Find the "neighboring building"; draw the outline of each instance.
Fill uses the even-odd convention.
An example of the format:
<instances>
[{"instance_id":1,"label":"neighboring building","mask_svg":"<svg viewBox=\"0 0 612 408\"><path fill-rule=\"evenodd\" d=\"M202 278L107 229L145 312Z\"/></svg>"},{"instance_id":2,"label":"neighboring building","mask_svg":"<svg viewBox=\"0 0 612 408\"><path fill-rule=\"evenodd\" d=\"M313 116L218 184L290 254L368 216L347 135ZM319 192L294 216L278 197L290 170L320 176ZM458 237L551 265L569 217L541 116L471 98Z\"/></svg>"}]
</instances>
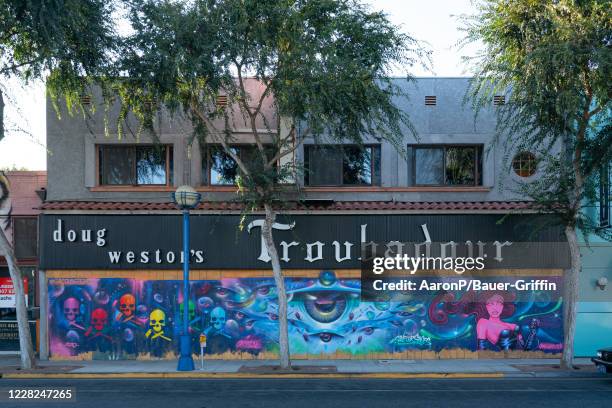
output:
<instances>
[{"instance_id":1,"label":"neighboring building","mask_svg":"<svg viewBox=\"0 0 612 408\"><path fill-rule=\"evenodd\" d=\"M612 277L612 242L606 241L596 235L588 236L588 244L582 236L581 252L583 265L580 288L580 300L577 319L577 327L575 339L575 354L583 356L593 355L598 349L609 346L612 342L612 297L611 293ZM586 209L590 218L594 220L599 219L599 227L603 229L612 229L610 214L612 193L611 186L612 177L611 164L600 169L599 179L600 183L598 205ZM605 286L599 284L608 282Z\"/></svg>"},{"instance_id":2,"label":"neighboring building","mask_svg":"<svg viewBox=\"0 0 612 408\"><path fill-rule=\"evenodd\" d=\"M561 289L546 293L531 291L522 296L512 291L436 293L403 301L361 302L359 249L362 242L422 242L429 237L434 242L485 242L485 251L494 251L494 243L549 242L565 240L557 228L545 228L535 237L529 236L538 217L525 200L500 187L500 176L508 183L537 177L536 157L529 152L518 152L512 161L513 171L505 169L502 149L494 144L495 111L483 111L474 122L474 113L461 103L469 80L462 78L428 78L405 84L410 95L410 103L402 102L419 134L418 142L405 134L406 158L387 143L370 139L362 151L348 144L321 151L310 141L296 151L295 159L306 163L312 173L295 180L301 191L301 201L282 213L275 231L290 296L290 336L292 356L302 358L333 355L339 358L457 358L487 356L541 356L563 351ZM48 280L46 334L51 358L175 358L183 299L180 293L181 237L180 213L170 202L170 194L178 185L189 184L204 194L204 202L192 212L190 321L194 337L203 332L209 336L207 352L212 358L275 357L277 349L277 319L276 294L267 255L260 238L261 214L247 217L244 229L239 229L241 206L236 202L231 179L221 177L220 167L232 164L216 146L188 146L189 124L160 113L157 146L145 139L106 137L101 112L87 123L79 117L59 120L49 105L47 121L47 147L53 152L48 161L48 195L41 218L41 266ZM542 279L560 284L561 268L550 267L486 270L476 275L485 282ZM234 123L237 153L247 158L252 141L244 124ZM445 281L457 282L459 274L446 272ZM503 323L488 326L497 311ZM503 94L494 103L504 103Z\"/></svg>"},{"instance_id":3,"label":"neighboring building","mask_svg":"<svg viewBox=\"0 0 612 408\"><path fill-rule=\"evenodd\" d=\"M46 184L46 171L10 171L0 173L0 226L4 231L8 239L12 243L18 264L23 274L27 291L28 316L32 323L33 336L36 334L39 304L37 272L38 266L38 219L39 209L44 199ZM16 324L15 307L10 307L14 302L14 296L6 293L12 293L12 283L5 258L0 255L0 285L5 290L0 290L0 352L15 352L19 351L18 335Z\"/></svg>"}]
</instances>

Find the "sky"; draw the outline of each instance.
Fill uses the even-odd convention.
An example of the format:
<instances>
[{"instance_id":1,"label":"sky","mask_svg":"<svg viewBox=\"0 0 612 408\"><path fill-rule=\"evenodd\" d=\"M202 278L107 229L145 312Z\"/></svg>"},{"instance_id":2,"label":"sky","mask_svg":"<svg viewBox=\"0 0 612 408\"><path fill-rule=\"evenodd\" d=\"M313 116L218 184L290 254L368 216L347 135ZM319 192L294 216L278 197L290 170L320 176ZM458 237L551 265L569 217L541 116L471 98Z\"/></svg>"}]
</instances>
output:
<instances>
[{"instance_id":1,"label":"sky","mask_svg":"<svg viewBox=\"0 0 612 408\"><path fill-rule=\"evenodd\" d=\"M431 72L417 65L409 71L415 76L437 76L448 77L467 76L467 69L461 61L461 56L474 54L476 48L459 49L456 44L463 37L457 17L462 14L471 14L475 11L471 0L366 0L374 10L382 10L388 15L393 24L401 26L402 30L418 40L423 41L432 52L432 60L433 66ZM41 82L25 85L15 80L8 82L12 100L8 102L5 110L8 134L0 142L0 169L13 168L32 170L45 170L48 155L53 153L45 148L45 125L46 127L44 84Z\"/></svg>"}]
</instances>

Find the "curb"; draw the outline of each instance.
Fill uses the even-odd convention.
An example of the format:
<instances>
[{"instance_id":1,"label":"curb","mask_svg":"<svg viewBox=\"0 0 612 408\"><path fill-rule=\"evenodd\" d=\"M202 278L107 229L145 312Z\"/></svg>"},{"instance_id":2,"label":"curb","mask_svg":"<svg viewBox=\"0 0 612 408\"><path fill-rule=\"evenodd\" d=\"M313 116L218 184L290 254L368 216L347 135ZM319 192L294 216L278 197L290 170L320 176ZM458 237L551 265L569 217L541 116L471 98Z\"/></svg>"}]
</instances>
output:
<instances>
[{"instance_id":1,"label":"curb","mask_svg":"<svg viewBox=\"0 0 612 408\"><path fill-rule=\"evenodd\" d=\"M1 374L0 378L11 379L111 379L115 378L126 379L157 379L172 378L195 379L335 379L361 379L443 379L466 378L504 378L506 374L497 372L491 373L340 373L318 374L277 374L225 373L190 373L182 372L160 373L136 373L9 373Z\"/></svg>"}]
</instances>

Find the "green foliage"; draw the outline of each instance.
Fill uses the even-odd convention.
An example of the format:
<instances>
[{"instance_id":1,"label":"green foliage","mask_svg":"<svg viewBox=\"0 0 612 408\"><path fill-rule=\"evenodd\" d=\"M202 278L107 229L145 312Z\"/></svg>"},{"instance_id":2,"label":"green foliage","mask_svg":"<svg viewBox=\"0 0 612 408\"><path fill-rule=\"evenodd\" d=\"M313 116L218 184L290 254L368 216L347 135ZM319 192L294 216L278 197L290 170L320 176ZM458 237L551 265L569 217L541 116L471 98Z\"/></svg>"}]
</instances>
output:
<instances>
[{"instance_id":1,"label":"green foliage","mask_svg":"<svg viewBox=\"0 0 612 408\"><path fill-rule=\"evenodd\" d=\"M506 164L517 151L527 150L537 154L539 159L537 180L519 183L513 190L535 199L543 210L557 213L564 225L581 228L584 232L609 233L598 229L595 220L590 219L582 209L594 203L599 168L612 160L612 107L611 103L612 35L612 14L609 0L566 0L546 1L524 0L483 0L478 2L479 12L475 15L464 19L468 42L479 41L484 44L484 52L472 60L477 69L470 96L471 101L477 109L490 105L494 95L506 95L506 105L496 107L498 116L498 139L506 148Z\"/></svg>"},{"instance_id":2,"label":"green foliage","mask_svg":"<svg viewBox=\"0 0 612 408\"><path fill-rule=\"evenodd\" d=\"M113 82L121 101L123 114L133 112L147 130L155 132L155 116L161 107L188 118L193 125L193 136L202 142L221 144L231 156L228 146L235 141L231 123L242 122L252 133L260 156L248 161L238 161L241 168L240 186L245 202L255 205L278 200L278 186L291 179L297 170L293 164L274 165L282 156L291 154L307 137L324 137L332 141L348 141L361 145L366 137L385 139L401 147L402 126L412 127L406 113L396 107L396 98L405 97L388 76L394 66L409 66L429 57L414 40L398 30L383 14L370 11L357 1L349 0L198 0L190 2L131 0L129 17L134 33L126 41L119 69L125 76ZM227 107L215 103L218 95L227 96ZM258 90L253 92L252 81L256 81ZM285 127L281 125L281 119L288 121Z\"/></svg>"},{"instance_id":3,"label":"green foliage","mask_svg":"<svg viewBox=\"0 0 612 408\"><path fill-rule=\"evenodd\" d=\"M69 108L80 106L80 96L85 90L91 76L101 75L117 46L117 39L113 33L111 16L113 2L100 0L0 0L0 77L16 76L26 81L38 79L46 79L47 92L55 99L65 97Z\"/></svg>"}]
</instances>

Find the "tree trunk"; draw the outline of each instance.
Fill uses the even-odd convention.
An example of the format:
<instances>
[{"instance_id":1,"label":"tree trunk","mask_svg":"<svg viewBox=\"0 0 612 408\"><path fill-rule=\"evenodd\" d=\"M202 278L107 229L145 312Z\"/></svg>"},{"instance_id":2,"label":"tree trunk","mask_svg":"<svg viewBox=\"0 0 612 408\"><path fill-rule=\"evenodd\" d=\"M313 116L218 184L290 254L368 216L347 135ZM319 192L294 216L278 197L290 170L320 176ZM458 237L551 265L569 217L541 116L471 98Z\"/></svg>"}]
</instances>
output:
<instances>
[{"instance_id":1,"label":"tree trunk","mask_svg":"<svg viewBox=\"0 0 612 408\"><path fill-rule=\"evenodd\" d=\"M20 347L21 367L24 369L30 369L35 367L35 359L28 320L22 274L17 264L15 255L12 248L7 239L3 229L0 226L0 251L6 259L9 269L11 279L13 283L16 299L16 312L18 327Z\"/></svg>"},{"instance_id":2,"label":"tree trunk","mask_svg":"<svg viewBox=\"0 0 612 408\"><path fill-rule=\"evenodd\" d=\"M275 221L276 216L270 204L265 204L265 222L262 231L263 237L271 260L274 278L277 289L279 310L278 311L279 328L280 364L281 368L286 369L290 368L289 344L288 337L287 298L284 281L280 264L280 260L274 242L272 231L272 227Z\"/></svg>"},{"instance_id":3,"label":"tree trunk","mask_svg":"<svg viewBox=\"0 0 612 408\"><path fill-rule=\"evenodd\" d=\"M576 324L578 294L579 276L581 268L581 256L575 227L570 226L566 226L565 233L569 246L571 261L571 268L565 271L563 304L564 322L564 346L561 361L561 367L565 369L572 369L574 356L574 339Z\"/></svg>"},{"instance_id":4,"label":"tree trunk","mask_svg":"<svg viewBox=\"0 0 612 408\"><path fill-rule=\"evenodd\" d=\"M4 112L5 104L4 102L2 90L0 88L0 140L2 140L4 136Z\"/></svg>"}]
</instances>

